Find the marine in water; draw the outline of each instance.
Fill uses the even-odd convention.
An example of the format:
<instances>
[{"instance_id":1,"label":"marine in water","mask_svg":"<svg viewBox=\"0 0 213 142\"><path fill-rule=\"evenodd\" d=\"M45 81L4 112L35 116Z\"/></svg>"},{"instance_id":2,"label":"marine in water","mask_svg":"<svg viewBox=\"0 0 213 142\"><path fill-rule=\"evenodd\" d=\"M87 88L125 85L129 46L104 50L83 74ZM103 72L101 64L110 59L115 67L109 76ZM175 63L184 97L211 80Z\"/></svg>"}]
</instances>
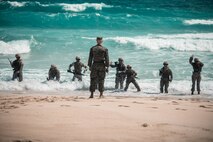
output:
<instances>
[{"instance_id":1,"label":"marine in water","mask_svg":"<svg viewBox=\"0 0 213 142\"><path fill-rule=\"evenodd\" d=\"M195 89L195 84L197 81L197 89L199 95L201 90L200 89L201 75L202 67L205 65L197 58L195 58L194 57L194 56L191 56L189 59L189 63L191 64L193 68L192 79L192 84L191 93L193 96ZM192 63L193 59L194 58L194 61L194 63L193 61Z\"/></svg>"}]
</instances>

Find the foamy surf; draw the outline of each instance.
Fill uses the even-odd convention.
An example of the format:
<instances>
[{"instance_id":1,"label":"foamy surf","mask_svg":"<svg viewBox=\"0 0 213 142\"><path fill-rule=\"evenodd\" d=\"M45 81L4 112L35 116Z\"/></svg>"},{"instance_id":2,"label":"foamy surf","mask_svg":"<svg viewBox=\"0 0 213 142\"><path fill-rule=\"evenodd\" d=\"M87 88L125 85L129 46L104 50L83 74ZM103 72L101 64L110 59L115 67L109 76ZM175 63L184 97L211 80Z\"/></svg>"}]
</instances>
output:
<instances>
[{"instance_id":1,"label":"foamy surf","mask_svg":"<svg viewBox=\"0 0 213 142\"><path fill-rule=\"evenodd\" d=\"M179 51L208 51L213 52L213 33L206 33L192 34L188 33L190 34L181 34L161 35L149 35L130 37L119 37L121 36L113 37L105 37L104 39L108 41L113 41L122 45L123 44L132 44L136 47L135 48L141 49L139 48L145 48L153 50L166 49L173 49ZM94 38L88 37L83 37L81 38L92 40L94 40Z\"/></svg>"},{"instance_id":2,"label":"foamy surf","mask_svg":"<svg viewBox=\"0 0 213 142\"><path fill-rule=\"evenodd\" d=\"M31 49L30 48L30 41L28 40L16 40L8 42L0 41L0 54L9 54L24 53L29 53Z\"/></svg>"},{"instance_id":3,"label":"foamy surf","mask_svg":"<svg viewBox=\"0 0 213 142\"><path fill-rule=\"evenodd\" d=\"M108 5L107 5L103 3L88 3L76 4L72 4L62 3L58 5L63 6L63 8L65 11L80 12L84 11L88 8L92 8L96 10L102 10L102 8L107 8L112 6Z\"/></svg>"},{"instance_id":4,"label":"foamy surf","mask_svg":"<svg viewBox=\"0 0 213 142\"><path fill-rule=\"evenodd\" d=\"M211 19L207 20L197 19L192 19L190 20L184 20L184 24L191 25L213 25L213 20Z\"/></svg>"}]
</instances>

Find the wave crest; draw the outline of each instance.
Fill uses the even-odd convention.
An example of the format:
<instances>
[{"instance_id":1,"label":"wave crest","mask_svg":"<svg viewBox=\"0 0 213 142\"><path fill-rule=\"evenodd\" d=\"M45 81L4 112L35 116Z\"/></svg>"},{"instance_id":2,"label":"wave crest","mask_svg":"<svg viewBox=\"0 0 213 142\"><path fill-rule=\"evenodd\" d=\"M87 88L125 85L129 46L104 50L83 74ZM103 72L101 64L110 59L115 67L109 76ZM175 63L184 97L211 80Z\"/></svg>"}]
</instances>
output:
<instances>
[{"instance_id":1,"label":"wave crest","mask_svg":"<svg viewBox=\"0 0 213 142\"><path fill-rule=\"evenodd\" d=\"M188 25L196 25L200 24L201 25L213 25L213 20L211 20L213 19L207 20L194 19L190 20L185 20L184 23Z\"/></svg>"},{"instance_id":2,"label":"wave crest","mask_svg":"<svg viewBox=\"0 0 213 142\"><path fill-rule=\"evenodd\" d=\"M22 2L12 1L8 1L9 4L14 7L21 7L25 6L26 2Z\"/></svg>"},{"instance_id":3,"label":"wave crest","mask_svg":"<svg viewBox=\"0 0 213 142\"><path fill-rule=\"evenodd\" d=\"M94 8L96 10L102 10L103 7L112 7L103 3L90 3L76 4L69 4L63 3L58 5L63 6L63 9L67 11L80 12L84 11L88 8Z\"/></svg>"},{"instance_id":4,"label":"wave crest","mask_svg":"<svg viewBox=\"0 0 213 142\"><path fill-rule=\"evenodd\" d=\"M1 41L0 42L0 54L10 54L25 53L29 53L31 51L30 47L32 44L36 44L34 45L38 44L36 40L33 37L33 35L30 40L15 40L7 42Z\"/></svg>"}]
</instances>

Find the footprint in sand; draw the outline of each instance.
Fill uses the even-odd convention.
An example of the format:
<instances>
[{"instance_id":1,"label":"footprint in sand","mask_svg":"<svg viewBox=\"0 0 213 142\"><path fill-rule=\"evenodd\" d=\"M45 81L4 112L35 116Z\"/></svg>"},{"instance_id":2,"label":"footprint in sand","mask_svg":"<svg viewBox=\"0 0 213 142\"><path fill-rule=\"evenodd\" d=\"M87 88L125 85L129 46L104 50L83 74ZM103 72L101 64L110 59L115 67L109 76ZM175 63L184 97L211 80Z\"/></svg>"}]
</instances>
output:
<instances>
[{"instance_id":1,"label":"footprint in sand","mask_svg":"<svg viewBox=\"0 0 213 142\"><path fill-rule=\"evenodd\" d=\"M90 105L93 106L101 106L99 105Z\"/></svg>"},{"instance_id":2,"label":"footprint in sand","mask_svg":"<svg viewBox=\"0 0 213 142\"><path fill-rule=\"evenodd\" d=\"M15 140L12 142L33 142L30 140Z\"/></svg>"},{"instance_id":3,"label":"footprint in sand","mask_svg":"<svg viewBox=\"0 0 213 142\"><path fill-rule=\"evenodd\" d=\"M61 107L70 107L70 105L61 105Z\"/></svg>"},{"instance_id":4,"label":"footprint in sand","mask_svg":"<svg viewBox=\"0 0 213 142\"><path fill-rule=\"evenodd\" d=\"M131 106L123 105L118 105L118 107L129 107Z\"/></svg>"},{"instance_id":5,"label":"footprint in sand","mask_svg":"<svg viewBox=\"0 0 213 142\"><path fill-rule=\"evenodd\" d=\"M141 104L145 104L143 102L139 102L135 101L131 103Z\"/></svg>"},{"instance_id":6,"label":"footprint in sand","mask_svg":"<svg viewBox=\"0 0 213 142\"><path fill-rule=\"evenodd\" d=\"M204 108L210 108L212 107L208 107L204 105L200 105L199 107Z\"/></svg>"},{"instance_id":7,"label":"footprint in sand","mask_svg":"<svg viewBox=\"0 0 213 142\"><path fill-rule=\"evenodd\" d=\"M179 110L186 111L187 109L176 108L176 110Z\"/></svg>"},{"instance_id":8,"label":"footprint in sand","mask_svg":"<svg viewBox=\"0 0 213 142\"><path fill-rule=\"evenodd\" d=\"M172 104L175 105L179 105L179 103L175 101L172 101Z\"/></svg>"}]
</instances>

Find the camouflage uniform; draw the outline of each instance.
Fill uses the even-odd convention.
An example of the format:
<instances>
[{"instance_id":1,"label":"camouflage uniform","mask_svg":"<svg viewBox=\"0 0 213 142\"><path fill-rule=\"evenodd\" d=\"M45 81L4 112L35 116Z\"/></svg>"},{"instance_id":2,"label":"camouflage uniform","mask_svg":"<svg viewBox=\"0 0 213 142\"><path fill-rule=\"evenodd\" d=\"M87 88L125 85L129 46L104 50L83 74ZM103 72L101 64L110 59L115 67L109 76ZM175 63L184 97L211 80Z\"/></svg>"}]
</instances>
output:
<instances>
[{"instance_id":1,"label":"camouflage uniform","mask_svg":"<svg viewBox=\"0 0 213 142\"><path fill-rule=\"evenodd\" d=\"M133 83L134 85L137 89L137 91L141 91L141 90L136 80L135 79L135 78L137 74L135 71L127 66L127 69L125 73L127 76L126 85L124 89L126 92L128 88L130 83Z\"/></svg>"},{"instance_id":2,"label":"camouflage uniform","mask_svg":"<svg viewBox=\"0 0 213 142\"><path fill-rule=\"evenodd\" d=\"M48 76L49 74L48 80L54 80L55 76L56 78L56 80L59 81L60 79L60 73L56 66L52 65L51 64L51 68L49 70Z\"/></svg>"},{"instance_id":3,"label":"camouflage uniform","mask_svg":"<svg viewBox=\"0 0 213 142\"><path fill-rule=\"evenodd\" d=\"M108 69L109 65L109 62L108 49L103 47L102 45L98 45L97 43L97 45L91 48L90 51L89 55L88 66L89 66L91 71L90 78L91 79L90 84L90 91L93 92L94 92L97 87L97 83L98 84L98 88L100 92L103 92L104 90L104 83L106 71L106 66Z\"/></svg>"},{"instance_id":4,"label":"camouflage uniform","mask_svg":"<svg viewBox=\"0 0 213 142\"><path fill-rule=\"evenodd\" d=\"M194 56L190 57L189 62L193 67L193 71L194 69L192 76L192 89L191 87L192 95L195 90L195 83L197 80L197 90L199 95L200 93L200 88L201 74L202 68L204 64L201 62L196 58L195 57L195 62L193 62L192 63L193 57Z\"/></svg>"},{"instance_id":5,"label":"camouflage uniform","mask_svg":"<svg viewBox=\"0 0 213 142\"><path fill-rule=\"evenodd\" d=\"M160 92L163 93L163 89L165 85L165 93L168 93L169 81L172 81L173 77L172 71L168 68L170 67L165 66L164 67L160 69L159 74L161 76L160 85Z\"/></svg>"},{"instance_id":6,"label":"camouflage uniform","mask_svg":"<svg viewBox=\"0 0 213 142\"><path fill-rule=\"evenodd\" d=\"M120 89L123 89L123 84L126 77L125 70L126 72L126 67L123 63L119 63L115 62L115 65L109 65L113 68L116 67L116 72L115 85L115 89L118 89L119 83L120 85Z\"/></svg>"},{"instance_id":7,"label":"camouflage uniform","mask_svg":"<svg viewBox=\"0 0 213 142\"><path fill-rule=\"evenodd\" d=\"M23 81L23 75L22 70L24 65L21 59L20 58L15 60L11 63L11 67L12 66L14 71L13 74L12 80L16 80L14 79L18 78L19 82Z\"/></svg>"},{"instance_id":8,"label":"camouflage uniform","mask_svg":"<svg viewBox=\"0 0 213 142\"><path fill-rule=\"evenodd\" d=\"M77 62L72 62L74 63L70 64L69 68L70 70L73 65L74 67L74 72L73 70L74 74L73 72L74 75L72 81L75 81L75 77L76 79L77 77L78 81L82 81L82 67L86 68L86 66L82 63L79 61L75 61Z\"/></svg>"}]
</instances>

